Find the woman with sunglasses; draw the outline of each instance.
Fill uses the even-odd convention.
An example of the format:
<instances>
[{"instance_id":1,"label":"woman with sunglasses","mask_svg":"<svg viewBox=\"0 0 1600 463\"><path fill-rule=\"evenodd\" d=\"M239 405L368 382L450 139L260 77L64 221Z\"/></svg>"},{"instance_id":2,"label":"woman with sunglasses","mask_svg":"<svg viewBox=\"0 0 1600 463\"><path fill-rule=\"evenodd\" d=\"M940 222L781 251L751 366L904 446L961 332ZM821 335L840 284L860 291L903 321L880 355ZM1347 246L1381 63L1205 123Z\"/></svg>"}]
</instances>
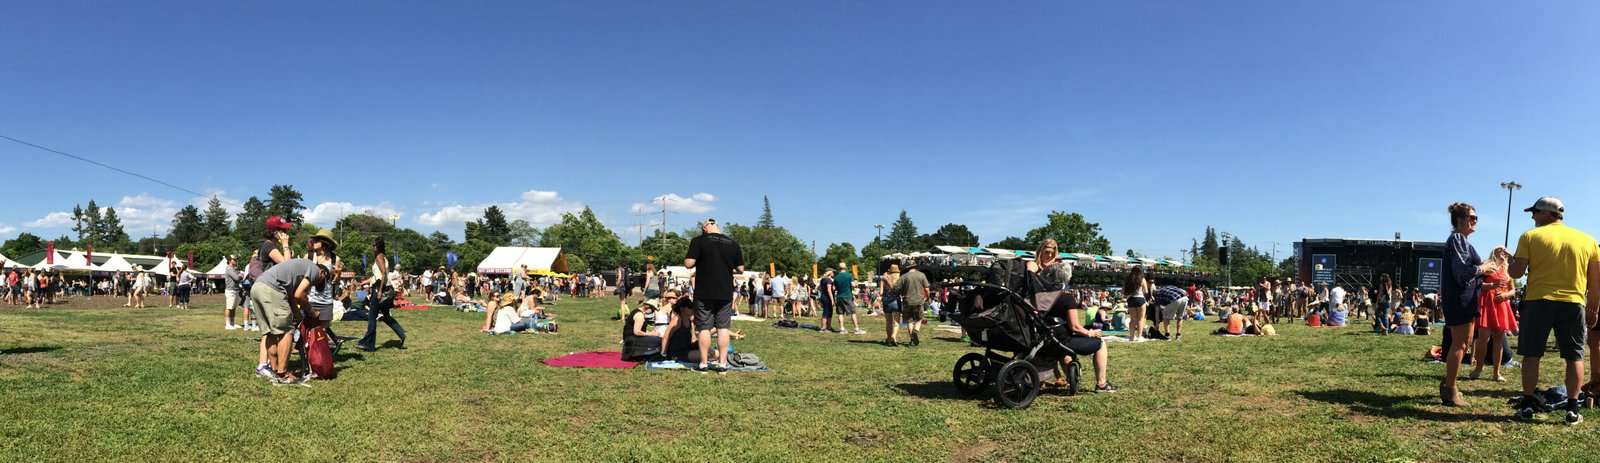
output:
<instances>
[{"instance_id":1,"label":"woman with sunglasses","mask_svg":"<svg viewBox=\"0 0 1600 463\"><path fill-rule=\"evenodd\" d=\"M1475 320L1479 315L1478 298L1482 281L1478 274L1483 261L1467 239L1476 229L1478 219L1472 206L1460 202L1449 205L1448 209L1453 229L1447 241L1439 302L1447 332L1446 373L1440 385L1440 399L1444 406L1462 406L1466 403L1456 386L1464 350L1472 343L1472 334Z\"/></svg>"}]
</instances>

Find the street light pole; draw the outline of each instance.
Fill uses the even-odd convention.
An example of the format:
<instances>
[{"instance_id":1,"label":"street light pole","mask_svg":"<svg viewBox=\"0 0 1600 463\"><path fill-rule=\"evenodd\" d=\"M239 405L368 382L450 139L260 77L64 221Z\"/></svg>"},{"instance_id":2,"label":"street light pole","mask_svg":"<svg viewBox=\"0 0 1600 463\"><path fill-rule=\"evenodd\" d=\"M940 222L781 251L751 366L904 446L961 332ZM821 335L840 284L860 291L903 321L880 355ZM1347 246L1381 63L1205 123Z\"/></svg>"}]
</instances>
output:
<instances>
[{"instance_id":1,"label":"street light pole","mask_svg":"<svg viewBox=\"0 0 1600 463\"><path fill-rule=\"evenodd\" d=\"M880 224L874 225L877 230L877 239L881 242L882 229L884 228L884 225Z\"/></svg>"},{"instance_id":2,"label":"street light pole","mask_svg":"<svg viewBox=\"0 0 1600 463\"><path fill-rule=\"evenodd\" d=\"M1509 181L1500 183L1500 187L1508 191L1508 196L1507 211L1505 229L1505 234L1503 240L1503 246L1508 246L1509 236L1509 224L1512 205L1512 194L1514 190L1521 189L1523 185L1519 184L1514 181Z\"/></svg>"}]
</instances>

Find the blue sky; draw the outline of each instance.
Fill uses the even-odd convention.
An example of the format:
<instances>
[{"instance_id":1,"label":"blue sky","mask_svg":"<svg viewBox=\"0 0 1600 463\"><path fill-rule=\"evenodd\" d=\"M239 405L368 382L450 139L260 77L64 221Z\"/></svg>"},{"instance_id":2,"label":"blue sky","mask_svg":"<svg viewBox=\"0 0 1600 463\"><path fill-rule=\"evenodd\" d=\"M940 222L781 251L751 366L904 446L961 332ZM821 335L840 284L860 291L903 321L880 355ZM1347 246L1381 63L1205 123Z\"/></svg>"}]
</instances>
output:
<instances>
[{"instance_id":1,"label":"blue sky","mask_svg":"<svg viewBox=\"0 0 1600 463\"><path fill-rule=\"evenodd\" d=\"M313 222L328 225L343 212L398 213L401 225L460 236L462 223L494 203L539 226L586 204L631 244L641 220L654 227L661 215L634 216L654 198L673 194L672 230L706 217L751 224L768 195L777 219L805 241L864 243L905 208L924 233L946 222L967 223L987 243L1040 225L1049 210L1077 211L1100 223L1116 250L1175 257L1210 224L1285 257L1298 238L1331 236L1441 240L1447 235L1446 204L1462 200L1481 207L1480 252L1498 244L1504 223L1505 179L1526 184L1515 201L1518 211L1543 194L1565 199L1570 225L1600 233L1600 190L1592 187L1600 135L1600 4L1592 2L864 2L9 2L0 3L0 133L114 165L237 202L285 182L304 192ZM12 195L0 214L0 239L25 231L52 238L67 231L59 213L87 200L118 207L136 237L163 230L178 207L205 199L0 139L0 181ZM1513 234L1532 226L1523 212L1515 213Z\"/></svg>"}]
</instances>

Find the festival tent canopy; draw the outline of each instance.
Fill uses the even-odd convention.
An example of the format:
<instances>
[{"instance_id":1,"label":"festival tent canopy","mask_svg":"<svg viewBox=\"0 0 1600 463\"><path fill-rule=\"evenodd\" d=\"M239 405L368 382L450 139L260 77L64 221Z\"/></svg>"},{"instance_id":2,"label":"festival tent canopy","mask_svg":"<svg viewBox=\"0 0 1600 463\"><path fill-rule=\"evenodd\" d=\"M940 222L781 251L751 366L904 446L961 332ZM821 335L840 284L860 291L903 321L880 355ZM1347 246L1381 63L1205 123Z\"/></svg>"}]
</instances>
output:
<instances>
[{"instance_id":1,"label":"festival tent canopy","mask_svg":"<svg viewBox=\"0 0 1600 463\"><path fill-rule=\"evenodd\" d=\"M1071 253L1058 253L1058 257L1062 259L1078 260L1080 258L1076 255Z\"/></svg>"},{"instance_id":2,"label":"festival tent canopy","mask_svg":"<svg viewBox=\"0 0 1600 463\"><path fill-rule=\"evenodd\" d=\"M529 247L510 247L502 246L495 249L480 264L476 270L481 274L511 274L514 270L525 266L532 272L543 274L547 273L562 274L568 273L567 264L560 248L548 247L539 248Z\"/></svg>"},{"instance_id":3,"label":"festival tent canopy","mask_svg":"<svg viewBox=\"0 0 1600 463\"><path fill-rule=\"evenodd\" d=\"M148 273L157 275L170 276L169 267L169 259L163 258L160 262L147 268Z\"/></svg>"},{"instance_id":4,"label":"festival tent canopy","mask_svg":"<svg viewBox=\"0 0 1600 463\"><path fill-rule=\"evenodd\" d=\"M966 254L972 252L964 248L960 247L952 246L939 245L934 247L936 251L948 254Z\"/></svg>"},{"instance_id":5,"label":"festival tent canopy","mask_svg":"<svg viewBox=\"0 0 1600 463\"><path fill-rule=\"evenodd\" d=\"M205 272L205 276L213 278L221 278L226 276L226 270L228 267L226 258L223 258L216 266Z\"/></svg>"},{"instance_id":6,"label":"festival tent canopy","mask_svg":"<svg viewBox=\"0 0 1600 463\"><path fill-rule=\"evenodd\" d=\"M112 272L129 272L133 271L132 264L119 255L113 255L110 259L94 268L99 271Z\"/></svg>"}]
</instances>

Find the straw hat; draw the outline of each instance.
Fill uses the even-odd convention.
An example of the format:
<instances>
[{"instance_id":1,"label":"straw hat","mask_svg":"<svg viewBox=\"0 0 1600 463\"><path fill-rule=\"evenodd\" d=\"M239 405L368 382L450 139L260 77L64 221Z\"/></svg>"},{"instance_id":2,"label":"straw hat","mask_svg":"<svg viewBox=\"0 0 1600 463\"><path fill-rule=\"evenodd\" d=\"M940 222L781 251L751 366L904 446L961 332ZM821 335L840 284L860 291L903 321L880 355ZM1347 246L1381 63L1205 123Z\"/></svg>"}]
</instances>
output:
<instances>
[{"instance_id":1,"label":"straw hat","mask_svg":"<svg viewBox=\"0 0 1600 463\"><path fill-rule=\"evenodd\" d=\"M900 268L898 264L891 264L889 268L888 273L900 273Z\"/></svg>"}]
</instances>

